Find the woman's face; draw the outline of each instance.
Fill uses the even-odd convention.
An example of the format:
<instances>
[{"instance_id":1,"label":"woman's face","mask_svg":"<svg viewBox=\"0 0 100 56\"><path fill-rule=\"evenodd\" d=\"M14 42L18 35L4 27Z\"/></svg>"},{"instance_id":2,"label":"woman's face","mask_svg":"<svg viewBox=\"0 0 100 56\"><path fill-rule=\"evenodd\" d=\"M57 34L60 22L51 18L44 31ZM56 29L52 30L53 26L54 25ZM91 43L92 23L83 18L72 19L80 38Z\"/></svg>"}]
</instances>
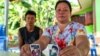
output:
<instances>
[{"instance_id":1,"label":"woman's face","mask_svg":"<svg viewBox=\"0 0 100 56\"><path fill-rule=\"evenodd\" d=\"M34 15L29 14L27 15L26 16L26 24L32 26L34 25L32 24L34 24L36 20Z\"/></svg>"},{"instance_id":2,"label":"woman's face","mask_svg":"<svg viewBox=\"0 0 100 56\"><path fill-rule=\"evenodd\" d=\"M70 19L71 14L69 6L65 3L60 3L57 5L56 12L56 17L58 21L58 22L62 23L66 23L69 22L69 17Z\"/></svg>"}]
</instances>

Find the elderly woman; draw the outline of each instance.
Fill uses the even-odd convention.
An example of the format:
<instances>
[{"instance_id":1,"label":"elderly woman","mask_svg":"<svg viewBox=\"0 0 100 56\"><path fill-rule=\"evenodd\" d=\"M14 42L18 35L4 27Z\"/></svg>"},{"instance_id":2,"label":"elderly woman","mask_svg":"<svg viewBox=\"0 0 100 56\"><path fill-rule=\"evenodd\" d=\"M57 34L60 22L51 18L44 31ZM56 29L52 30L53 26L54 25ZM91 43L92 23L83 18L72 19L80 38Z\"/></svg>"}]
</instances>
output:
<instances>
[{"instance_id":1,"label":"elderly woman","mask_svg":"<svg viewBox=\"0 0 100 56\"><path fill-rule=\"evenodd\" d=\"M87 56L89 51L89 42L86 35L85 29L83 25L76 22L72 22L70 21L71 13L72 9L70 3L67 1L59 1L56 3L55 10L57 22L57 24L53 26L49 27L46 29L45 30L39 40L32 44L39 44L41 48L41 50L44 50L47 46L49 43L55 44L59 46L60 50L59 48L59 56ZM30 45L26 45L21 48L25 51L28 51L25 53L24 54L28 55L30 51L29 46Z\"/></svg>"}]
</instances>

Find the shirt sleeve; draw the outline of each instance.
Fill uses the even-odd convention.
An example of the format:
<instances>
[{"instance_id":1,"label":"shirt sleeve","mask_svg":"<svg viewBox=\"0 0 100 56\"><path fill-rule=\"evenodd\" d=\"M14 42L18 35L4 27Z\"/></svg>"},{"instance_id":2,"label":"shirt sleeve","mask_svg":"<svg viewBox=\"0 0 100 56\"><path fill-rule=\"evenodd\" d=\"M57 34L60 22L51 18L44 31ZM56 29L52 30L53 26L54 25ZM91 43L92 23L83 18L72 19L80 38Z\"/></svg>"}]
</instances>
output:
<instances>
[{"instance_id":1,"label":"shirt sleeve","mask_svg":"<svg viewBox=\"0 0 100 56\"><path fill-rule=\"evenodd\" d=\"M52 37L52 30L50 28L46 28L43 32L43 34L42 35L47 37L50 38Z\"/></svg>"},{"instance_id":2,"label":"shirt sleeve","mask_svg":"<svg viewBox=\"0 0 100 56\"><path fill-rule=\"evenodd\" d=\"M84 26L85 25L80 24L76 27L78 27L76 33L75 37L76 36L81 35L88 35L86 34L86 30Z\"/></svg>"}]
</instances>

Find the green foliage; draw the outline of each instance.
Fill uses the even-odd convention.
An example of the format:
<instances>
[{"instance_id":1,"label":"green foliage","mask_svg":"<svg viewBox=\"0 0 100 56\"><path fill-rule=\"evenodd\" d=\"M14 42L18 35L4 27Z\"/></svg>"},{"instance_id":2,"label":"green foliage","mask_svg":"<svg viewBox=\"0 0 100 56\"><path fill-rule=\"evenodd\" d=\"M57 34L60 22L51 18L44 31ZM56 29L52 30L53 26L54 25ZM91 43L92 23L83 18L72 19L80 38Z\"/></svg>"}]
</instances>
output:
<instances>
[{"instance_id":1,"label":"green foliage","mask_svg":"<svg viewBox=\"0 0 100 56\"><path fill-rule=\"evenodd\" d=\"M25 25L25 21L22 19L24 19L24 15L28 9L32 9L32 10L36 11L37 16L36 14L36 20L37 20L35 24L36 25L44 29L45 28L52 25L53 20L52 20L55 14L54 15L54 10L55 4L57 0L53 1L55 0L48 0L50 1L46 0L18 0L20 1L15 1L9 2L9 8L8 12L9 10L8 17L8 34L14 34L12 35L17 34L18 28L24 26ZM4 0L0 0L0 24L4 24L4 3L5 1Z\"/></svg>"},{"instance_id":2,"label":"green foliage","mask_svg":"<svg viewBox=\"0 0 100 56\"><path fill-rule=\"evenodd\" d=\"M23 6L27 8L31 8L31 5L29 3L22 0L21 2Z\"/></svg>"},{"instance_id":3,"label":"green foliage","mask_svg":"<svg viewBox=\"0 0 100 56\"><path fill-rule=\"evenodd\" d=\"M4 2L3 0L2 1L1 3L1 0L0 1L0 24L4 24L4 17L3 16L4 12L3 8L4 10L4 4L3 6Z\"/></svg>"},{"instance_id":4,"label":"green foliage","mask_svg":"<svg viewBox=\"0 0 100 56\"><path fill-rule=\"evenodd\" d=\"M46 28L47 26L51 26L52 24L52 20L54 16L54 7L56 0L55 1L51 0L50 1L44 0L22 0L19 2L10 2L9 11L9 23L8 21L9 29L10 29L14 30L19 28L20 26L24 26L22 25L26 23L22 23L23 21L23 16L28 9L32 9L32 10L36 11L37 15L37 16L36 20L37 18L36 25L42 28Z\"/></svg>"}]
</instances>

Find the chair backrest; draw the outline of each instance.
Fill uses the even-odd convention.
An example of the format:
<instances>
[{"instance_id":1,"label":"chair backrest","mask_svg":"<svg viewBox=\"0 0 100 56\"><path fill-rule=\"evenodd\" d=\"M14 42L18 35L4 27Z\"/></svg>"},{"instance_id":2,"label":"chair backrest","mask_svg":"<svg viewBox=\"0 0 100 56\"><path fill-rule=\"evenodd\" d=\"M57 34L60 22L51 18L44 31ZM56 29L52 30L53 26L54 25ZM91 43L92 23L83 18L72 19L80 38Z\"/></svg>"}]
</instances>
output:
<instances>
[{"instance_id":1,"label":"chair backrest","mask_svg":"<svg viewBox=\"0 0 100 56\"><path fill-rule=\"evenodd\" d=\"M6 40L7 42L6 35L6 27L4 25L0 24L0 52L2 50L6 50L7 49L7 45Z\"/></svg>"},{"instance_id":2,"label":"chair backrest","mask_svg":"<svg viewBox=\"0 0 100 56\"><path fill-rule=\"evenodd\" d=\"M6 36L6 27L4 25L0 25L0 36Z\"/></svg>"}]
</instances>

